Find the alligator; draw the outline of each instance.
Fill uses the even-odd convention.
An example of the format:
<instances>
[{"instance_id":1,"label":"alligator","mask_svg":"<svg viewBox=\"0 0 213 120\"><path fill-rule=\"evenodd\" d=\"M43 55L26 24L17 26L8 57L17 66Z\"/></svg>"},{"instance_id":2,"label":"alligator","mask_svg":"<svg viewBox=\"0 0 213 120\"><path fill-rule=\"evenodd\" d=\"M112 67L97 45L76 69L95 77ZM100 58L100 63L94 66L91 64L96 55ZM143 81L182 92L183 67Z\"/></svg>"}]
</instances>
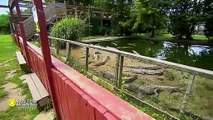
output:
<instances>
[{"instance_id":1,"label":"alligator","mask_svg":"<svg viewBox=\"0 0 213 120\"><path fill-rule=\"evenodd\" d=\"M111 57L107 56L102 59L104 60L98 63L93 65L94 66L101 66L106 64L106 63L110 58Z\"/></svg>"},{"instance_id":2,"label":"alligator","mask_svg":"<svg viewBox=\"0 0 213 120\"><path fill-rule=\"evenodd\" d=\"M152 66L124 66L124 67L132 69L139 69L152 70L157 70L161 69L161 67L156 65Z\"/></svg>"},{"instance_id":3,"label":"alligator","mask_svg":"<svg viewBox=\"0 0 213 120\"><path fill-rule=\"evenodd\" d=\"M156 85L144 86L128 85L127 84L127 89L134 92L139 92L146 95L152 95L156 94L154 95L159 95L160 92L164 91L177 92L181 92L185 90L185 89L181 87L167 86L158 86Z\"/></svg>"},{"instance_id":4,"label":"alligator","mask_svg":"<svg viewBox=\"0 0 213 120\"><path fill-rule=\"evenodd\" d=\"M134 82L137 78L138 80L138 76L137 75L133 75L135 76L125 77L121 78L125 81L123 82L126 83L126 84Z\"/></svg>"},{"instance_id":5,"label":"alligator","mask_svg":"<svg viewBox=\"0 0 213 120\"><path fill-rule=\"evenodd\" d=\"M153 75L162 76L164 73L160 71L149 70L141 69L137 69L127 68L127 71L132 72L138 74L149 75Z\"/></svg>"}]
</instances>

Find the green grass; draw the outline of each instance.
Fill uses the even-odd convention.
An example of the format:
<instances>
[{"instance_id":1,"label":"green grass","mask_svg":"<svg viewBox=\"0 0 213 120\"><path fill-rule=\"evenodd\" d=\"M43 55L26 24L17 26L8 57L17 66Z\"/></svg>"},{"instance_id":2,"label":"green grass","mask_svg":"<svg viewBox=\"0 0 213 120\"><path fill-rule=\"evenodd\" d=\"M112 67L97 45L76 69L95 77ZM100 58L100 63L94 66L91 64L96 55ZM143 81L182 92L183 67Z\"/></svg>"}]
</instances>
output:
<instances>
[{"instance_id":1,"label":"green grass","mask_svg":"<svg viewBox=\"0 0 213 120\"><path fill-rule=\"evenodd\" d=\"M208 41L208 38L203 35L192 35L193 39L196 40L204 41Z\"/></svg>"},{"instance_id":2,"label":"green grass","mask_svg":"<svg viewBox=\"0 0 213 120\"><path fill-rule=\"evenodd\" d=\"M153 38L156 38L168 40L175 39L172 37L175 37L171 34L163 34L161 35L157 35ZM208 38L203 35L192 35L193 40L200 41L208 41ZM133 36L137 36L146 38L150 38L150 34L148 33L142 33L138 34L134 34Z\"/></svg>"},{"instance_id":3,"label":"green grass","mask_svg":"<svg viewBox=\"0 0 213 120\"><path fill-rule=\"evenodd\" d=\"M81 40L85 40L96 39L100 38L111 37L109 36L100 36L96 35L98 36L92 36L82 37Z\"/></svg>"},{"instance_id":4,"label":"green grass","mask_svg":"<svg viewBox=\"0 0 213 120\"><path fill-rule=\"evenodd\" d=\"M4 99L7 95L8 93L5 92L2 86L4 84L8 82L11 82L17 84L17 88L18 87L22 89L22 94L26 96L26 99L32 99L32 98L27 85L22 83L22 81L18 78L23 74L19 67L18 63L15 56L15 52L19 49L18 48L14 42L13 42L11 37L9 36L11 35L0 35L0 58L0 65L1 63L0 70L0 100ZM1 112L0 113L0 120L33 120L33 118L40 112L36 109L30 110L32 109L20 110L19 108L15 107L11 108L8 109L8 110ZM13 77L7 80L6 79L7 74L6 71L10 71L12 70L16 70L16 71ZM6 60L10 60L10 61L5 63ZM2 64L3 63L5 64Z\"/></svg>"},{"instance_id":5,"label":"green grass","mask_svg":"<svg viewBox=\"0 0 213 120\"><path fill-rule=\"evenodd\" d=\"M173 39L174 36L171 34L163 34L161 35L157 35L153 38L166 39L166 40L169 39ZM151 37L150 33L136 33L138 34L133 34L133 36L147 38L151 38L150 35Z\"/></svg>"},{"instance_id":6,"label":"green grass","mask_svg":"<svg viewBox=\"0 0 213 120\"><path fill-rule=\"evenodd\" d=\"M13 58L11 57L15 57L15 54L14 54L17 49L18 51L18 49L15 44L16 43L12 42L12 39L10 35L0 35L0 49L1 47L0 51L1 55L0 53L0 62L3 62L7 60Z\"/></svg>"},{"instance_id":7,"label":"green grass","mask_svg":"<svg viewBox=\"0 0 213 120\"><path fill-rule=\"evenodd\" d=\"M0 35L0 49L1 47L0 52L0 63L2 63L10 59L15 58L14 54L17 49L18 48L14 46L16 45L12 42L11 41L11 37L8 35ZM0 100L1 100L6 96L7 96L8 93L5 91L4 90L2 86L2 85L6 83L8 81L5 81L6 76L6 71L8 71L13 68L5 67L0 67ZM5 72L3 72L4 70Z\"/></svg>"},{"instance_id":8,"label":"green grass","mask_svg":"<svg viewBox=\"0 0 213 120\"><path fill-rule=\"evenodd\" d=\"M155 38L160 38L169 39L173 39L174 36L171 34L165 34L161 35L156 35Z\"/></svg>"}]
</instances>

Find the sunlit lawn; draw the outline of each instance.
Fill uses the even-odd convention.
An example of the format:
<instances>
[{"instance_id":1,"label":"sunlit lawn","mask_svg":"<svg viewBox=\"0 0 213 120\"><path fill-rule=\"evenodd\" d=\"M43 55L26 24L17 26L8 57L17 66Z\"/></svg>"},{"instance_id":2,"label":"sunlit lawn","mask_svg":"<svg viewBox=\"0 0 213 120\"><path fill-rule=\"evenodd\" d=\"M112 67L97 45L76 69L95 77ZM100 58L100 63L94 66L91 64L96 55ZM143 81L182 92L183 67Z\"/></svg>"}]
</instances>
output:
<instances>
[{"instance_id":1,"label":"sunlit lawn","mask_svg":"<svg viewBox=\"0 0 213 120\"><path fill-rule=\"evenodd\" d=\"M22 89L22 94L26 95L26 98L31 99L31 96L29 91L27 85L22 83L22 81L18 78L23 74L19 67L18 63L16 59L15 53L18 49L10 36L11 35L0 35L0 64L2 64L1 66L0 67L0 101L6 97L8 93L7 94L2 86L2 85L8 82L12 82L16 84L17 84L18 87ZM23 110L19 110L19 108L13 107L14 108L10 108L6 111L2 112L0 112L0 120L33 120L34 117L39 113L37 109L32 110L30 109ZM13 70L17 70L16 74L14 74L14 76L8 80L6 80L7 73L6 72L6 71L10 71ZM5 63L3 63L8 60L10 60L9 62Z\"/></svg>"}]
</instances>

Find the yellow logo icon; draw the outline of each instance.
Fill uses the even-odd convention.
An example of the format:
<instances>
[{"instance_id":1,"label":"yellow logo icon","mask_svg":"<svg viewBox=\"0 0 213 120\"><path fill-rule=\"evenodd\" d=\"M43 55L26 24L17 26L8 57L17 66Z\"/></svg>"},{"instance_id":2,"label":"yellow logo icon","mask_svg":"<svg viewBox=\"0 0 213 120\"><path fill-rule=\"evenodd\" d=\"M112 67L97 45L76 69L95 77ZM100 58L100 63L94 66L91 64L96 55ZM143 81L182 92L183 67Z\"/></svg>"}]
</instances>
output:
<instances>
[{"instance_id":1,"label":"yellow logo icon","mask_svg":"<svg viewBox=\"0 0 213 120\"><path fill-rule=\"evenodd\" d=\"M39 25L37 21L36 24L36 32L38 32L39 34L40 30Z\"/></svg>"},{"instance_id":2,"label":"yellow logo icon","mask_svg":"<svg viewBox=\"0 0 213 120\"><path fill-rule=\"evenodd\" d=\"M14 99L10 99L8 102L9 106L12 107L16 106L16 100Z\"/></svg>"}]
</instances>

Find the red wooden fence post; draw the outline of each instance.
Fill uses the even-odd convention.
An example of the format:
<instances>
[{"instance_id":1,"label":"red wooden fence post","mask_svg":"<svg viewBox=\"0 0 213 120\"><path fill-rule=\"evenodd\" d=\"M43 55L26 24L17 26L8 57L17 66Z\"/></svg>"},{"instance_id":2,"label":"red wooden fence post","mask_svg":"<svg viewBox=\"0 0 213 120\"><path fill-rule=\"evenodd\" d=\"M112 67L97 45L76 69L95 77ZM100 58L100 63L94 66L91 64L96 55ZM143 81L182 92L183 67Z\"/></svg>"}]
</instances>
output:
<instances>
[{"instance_id":1,"label":"red wooden fence post","mask_svg":"<svg viewBox=\"0 0 213 120\"><path fill-rule=\"evenodd\" d=\"M42 0L32 0L35 6L37 11L38 23L40 30L39 34L41 46L43 57L43 59L45 63L46 73L47 71L48 82L50 89L50 94L52 98L55 110L57 115L57 119L59 119L61 118L59 110L58 102L56 97L56 93L52 77L51 76L51 68L53 68L51 57L49 45L48 39L47 28L46 28L47 26L45 17L45 13L44 12Z\"/></svg>"},{"instance_id":2,"label":"red wooden fence post","mask_svg":"<svg viewBox=\"0 0 213 120\"><path fill-rule=\"evenodd\" d=\"M21 33L22 38L24 47L24 52L27 62L28 65L31 69L30 65L28 52L27 54L27 39L25 33L24 26L21 13L19 5L18 0L14 0L14 4L16 8L17 16L18 16L19 26Z\"/></svg>"},{"instance_id":3,"label":"red wooden fence post","mask_svg":"<svg viewBox=\"0 0 213 120\"><path fill-rule=\"evenodd\" d=\"M12 8L9 8L11 17L11 20L13 24L15 33L15 38L17 43L19 47L20 50L20 44L19 37L17 36L19 36L17 31L18 31L15 19L14 14Z\"/></svg>"}]
</instances>

